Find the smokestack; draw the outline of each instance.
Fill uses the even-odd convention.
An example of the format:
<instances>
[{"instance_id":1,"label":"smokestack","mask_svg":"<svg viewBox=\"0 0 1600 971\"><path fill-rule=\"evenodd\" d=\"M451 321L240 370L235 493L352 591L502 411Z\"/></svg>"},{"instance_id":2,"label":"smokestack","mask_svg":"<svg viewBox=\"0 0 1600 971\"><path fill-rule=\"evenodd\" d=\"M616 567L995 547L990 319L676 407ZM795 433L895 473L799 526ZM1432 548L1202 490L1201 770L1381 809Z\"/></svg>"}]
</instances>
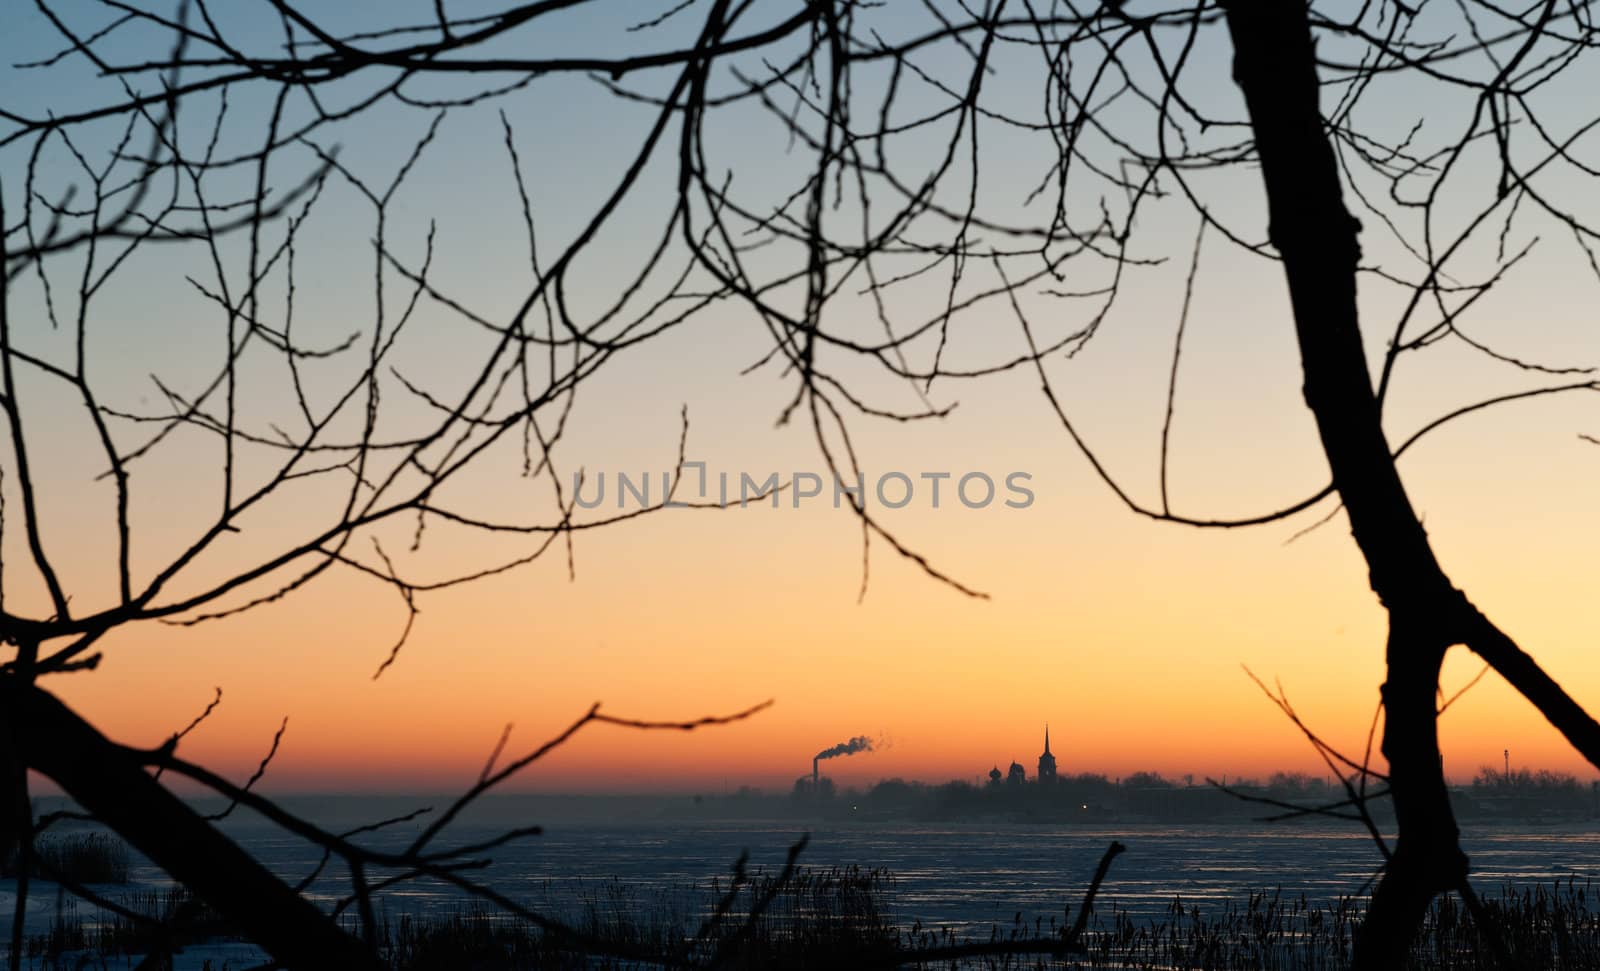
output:
<instances>
[{"instance_id":1,"label":"smokestack","mask_svg":"<svg viewBox=\"0 0 1600 971\"><path fill-rule=\"evenodd\" d=\"M871 740L865 736L856 736L845 742L837 744L821 751L813 757L813 782L814 790L820 783L819 767L818 763L822 760L854 754L860 752L869 752L874 749Z\"/></svg>"}]
</instances>

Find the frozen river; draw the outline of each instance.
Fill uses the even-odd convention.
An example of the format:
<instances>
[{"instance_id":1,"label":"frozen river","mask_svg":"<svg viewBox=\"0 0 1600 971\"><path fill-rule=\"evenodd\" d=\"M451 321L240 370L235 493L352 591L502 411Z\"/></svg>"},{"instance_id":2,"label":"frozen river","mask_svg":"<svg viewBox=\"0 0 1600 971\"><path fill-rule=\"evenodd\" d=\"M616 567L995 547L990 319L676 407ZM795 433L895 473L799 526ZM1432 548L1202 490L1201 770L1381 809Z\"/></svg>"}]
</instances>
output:
<instances>
[{"instance_id":1,"label":"frozen river","mask_svg":"<svg viewBox=\"0 0 1600 971\"><path fill-rule=\"evenodd\" d=\"M726 877L740 853L748 852L751 868L780 869L791 844L808 831L811 840L800 861L806 865L881 867L893 874L891 912L902 925L949 926L967 932L1054 917L1073 911L1102 854L1113 839L1126 845L1102 888L1097 911L1121 910L1136 918L1159 918L1178 896L1186 906L1211 910L1264 890L1306 896L1313 906L1363 892L1378 866L1378 852L1363 831L1315 826L1102 826L1001 823L939 823L659 820L580 822L551 823L544 834L495 851L493 866L476 877L519 901L556 915L570 914L574 901L603 895L608 899L688 901L714 877ZM1508 827L1468 829L1466 844L1480 890L1600 877L1600 829ZM223 824L229 833L286 878L296 882L315 868L321 852L257 821L242 819ZM448 913L463 904L458 890L421 879L384 895L380 904L387 915ZM497 819L460 825L448 842L468 845L528 819ZM129 887L100 888L109 895L166 885L160 871L136 858ZM312 895L327 901L349 892L343 869L333 865L311 888ZM57 905L52 886L44 884L33 897L28 924L43 929ZM372 845L397 848L416 832L415 824L371 837ZM0 883L3 924L10 925L14 883Z\"/></svg>"}]
</instances>

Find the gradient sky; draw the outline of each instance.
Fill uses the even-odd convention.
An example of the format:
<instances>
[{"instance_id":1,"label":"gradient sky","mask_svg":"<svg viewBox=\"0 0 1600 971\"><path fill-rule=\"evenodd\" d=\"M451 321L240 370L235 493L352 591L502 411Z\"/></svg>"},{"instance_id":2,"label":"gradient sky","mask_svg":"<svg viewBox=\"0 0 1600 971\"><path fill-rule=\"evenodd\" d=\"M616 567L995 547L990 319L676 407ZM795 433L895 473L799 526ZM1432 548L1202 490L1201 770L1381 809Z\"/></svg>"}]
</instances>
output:
<instances>
[{"instance_id":1,"label":"gradient sky","mask_svg":"<svg viewBox=\"0 0 1600 971\"><path fill-rule=\"evenodd\" d=\"M1036 500L1026 509L915 503L883 521L935 564L993 599L964 598L874 543L869 592L860 604L860 525L826 501L722 511L673 510L578 537L572 581L560 549L524 569L421 598L415 631L395 666L371 680L407 618L395 591L347 571L236 619L187 627L148 623L108 637L102 667L49 685L115 739L153 746L198 713L220 685L225 701L183 751L238 776L250 772L283 717L290 723L269 780L278 791L454 788L474 778L506 722L516 723L509 751L532 746L599 700L616 715L680 719L775 699L774 708L737 727L653 735L595 726L525 775L521 788L572 791L788 786L819 749L860 733L880 740L877 752L831 763L837 781L973 778L1015 758L1032 768L1047 721L1062 771L1213 776L1327 770L1240 668L1280 681L1308 723L1358 756L1381 682L1385 623L1342 515L1290 542L1332 505L1280 524L1223 533L1154 523L1129 513L1074 450L1029 372L934 385L932 400L960 406L939 422L854 424L868 478L886 471L1029 473ZM1448 573L1581 701L1600 706L1600 599L1594 596L1595 495L1600 449L1577 436L1599 431L1590 400L1554 398L1475 416L1436 433L1403 458L1402 473ZM495 106L515 124L545 253L572 237L637 145L650 114L582 79L549 80L491 106L452 113L408 182L389 231L398 250L418 259L428 219L438 217L436 279L474 308L504 317L528 290L526 247ZM1282 505L1324 486L1327 473L1306 408L1282 279L1273 264L1210 239L1202 254L1180 374L1170 473L1175 512L1236 516ZM793 382L770 368L740 376L770 345L750 312L729 303L607 365L581 395L560 454L564 469L659 475L674 463L681 405L690 413L689 457L732 475L826 471L806 426L774 427ZM1141 254L1171 259L1138 272L1097 338L1077 357L1049 364L1063 403L1108 466L1140 501L1154 504L1167 375L1196 218L1178 204L1154 206L1140 222ZM223 346L217 315L183 278L211 273L200 251L145 250L100 298L92 369L118 407L153 409L161 400L148 375L192 389ZM80 605L103 602L110 579L110 511L86 426L48 384L30 379L21 389L36 424L47 541ZM1473 334L1512 354L1571 366L1597 363L1592 276L1575 247L1535 221L1517 237L1553 236L1467 319ZM298 255L297 326L331 344L372 320L370 208L336 185ZM1493 675L1443 716L1447 773L1459 779L1500 761L1595 774ZM135 476L136 571L181 548L216 505L216 443L191 432L154 456ZM1393 442L1452 407L1532 382L1445 343L1403 363L1388 417ZM598 308L652 240L671 159L648 169L638 197L575 272L574 304ZM712 146L750 198L772 197L805 161L754 113L711 126ZM385 107L336 131L351 169L385 178L428 124L429 112ZM444 388L470 365L484 335L429 304L399 361ZM520 457L504 452L452 493L459 504L503 514L548 515L548 487L519 478ZM1014 207L1040 175L1038 143L987 128L984 202ZM1424 114L1445 133L1464 107L1399 81L1356 120L1390 134ZM304 530L310 493L251 520L194 583ZM966 316L949 354L974 363L1018 353L1021 336L1003 303ZM1225 117L1243 117L1227 75L1226 38L1213 30L1190 63L1192 93ZM410 563L432 577L521 547L439 531ZM1206 181L1214 207L1254 239L1264 235L1259 188L1245 169ZM25 110L89 103L105 89L69 61L50 85L6 86ZM558 48L612 50L631 9L611 18L582 14L540 40ZM1361 289L1369 346L1379 355L1402 295L1370 277ZM30 279L10 308L42 353L64 353ZM245 409L264 422L285 408L283 382L265 364L250 373ZM17 528L2 539L10 604L39 601ZM0 45L7 64L47 52L46 27L30 11ZM1093 310L1034 297L1029 303L1063 334ZM264 103L241 94L227 134L248 144ZM1553 121L1571 128L1583 94L1572 85L1546 92ZM15 218L23 154L0 152L8 224ZM909 405L904 388L842 363L877 400ZM1367 254L1400 268L1405 255L1368 219ZM943 298L942 281L898 296L909 320ZM1446 690L1470 680L1481 665L1458 649L1446 663ZM994 99L1028 96L1027 70L994 81ZM72 179L59 144L47 153L57 185ZM87 5L74 9L87 26L104 20ZM6 509L18 509L8 458Z\"/></svg>"}]
</instances>

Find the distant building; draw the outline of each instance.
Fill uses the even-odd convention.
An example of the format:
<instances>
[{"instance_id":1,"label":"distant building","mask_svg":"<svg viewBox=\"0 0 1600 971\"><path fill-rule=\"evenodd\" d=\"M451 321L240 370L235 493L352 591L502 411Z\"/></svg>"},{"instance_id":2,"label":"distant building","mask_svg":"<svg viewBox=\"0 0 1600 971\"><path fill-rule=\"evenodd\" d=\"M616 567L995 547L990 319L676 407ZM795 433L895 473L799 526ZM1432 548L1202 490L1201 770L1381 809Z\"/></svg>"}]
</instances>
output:
<instances>
[{"instance_id":1,"label":"distant building","mask_svg":"<svg viewBox=\"0 0 1600 971\"><path fill-rule=\"evenodd\" d=\"M1057 780L1057 771L1056 760L1050 750L1048 724L1045 728L1044 750L1038 761L1037 781L1042 785L1051 785Z\"/></svg>"},{"instance_id":2,"label":"distant building","mask_svg":"<svg viewBox=\"0 0 1600 971\"><path fill-rule=\"evenodd\" d=\"M1037 783L1042 786L1053 786L1058 780L1058 773L1056 757L1051 751L1048 723L1044 729L1044 750L1038 759ZM1028 781L1025 767L1020 763L1013 761L1004 775L997 765L988 774L988 786L993 789L1002 786L1017 788L1025 785Z\"/></svg>"}]
</instances>

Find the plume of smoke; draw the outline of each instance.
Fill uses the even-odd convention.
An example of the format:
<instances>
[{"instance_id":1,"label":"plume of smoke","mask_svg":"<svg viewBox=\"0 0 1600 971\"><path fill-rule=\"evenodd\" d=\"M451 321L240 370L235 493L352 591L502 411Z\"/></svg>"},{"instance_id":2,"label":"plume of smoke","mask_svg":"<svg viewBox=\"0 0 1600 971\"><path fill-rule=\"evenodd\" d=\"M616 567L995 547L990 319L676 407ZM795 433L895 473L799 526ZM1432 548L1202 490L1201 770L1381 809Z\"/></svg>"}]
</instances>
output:
<instances>
[{"instance_id":1,"label":"plume of smoke","mask_svg":"<svg viewBox=\"0 0 1600 971\"><path fill-rule=\"evenodd\" d=\"M860 752L869 752L873 750L873 744L870 738L863 736L857 736L846 741L822 750L814 757L814 761L818 761L842 756L846 756Z\"/></svg>"}]
</instances>

